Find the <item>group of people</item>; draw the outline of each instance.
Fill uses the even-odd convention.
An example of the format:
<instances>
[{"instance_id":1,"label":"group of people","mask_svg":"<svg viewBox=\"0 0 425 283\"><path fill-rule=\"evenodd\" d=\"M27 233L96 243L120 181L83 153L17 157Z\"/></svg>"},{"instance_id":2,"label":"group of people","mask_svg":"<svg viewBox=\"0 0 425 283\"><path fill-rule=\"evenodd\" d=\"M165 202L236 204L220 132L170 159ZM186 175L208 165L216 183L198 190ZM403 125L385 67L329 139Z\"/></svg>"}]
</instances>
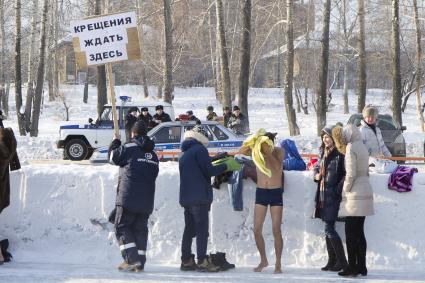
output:
<instances>
[{"instance_id":1,"label":"group of people","mask_svg":"<svg viewBox=\"0 0 425 283\"><path fill-rule=\"evenodd\" d=\"M208 106L207 109L208 113L206 117L206 121L222 121L223 125L231 130L235 133L239 135L243 135L249 133L248 120L244 114L240 110L239 106L235 105L233 108L233 113L231 112L229 107L223 107L223 116L219 117L214 111L213 106Z\"/></svg>"},{"instance_id":2,"label":"group of people","mask_svg":"<svg viewBox=\"0 0 425 283\"><path fill-rule=\"evenodd\" d=\"M321 270L326 271L339 271L338 275L353 277L359 275L366 276L368 271L366 265L366 257L367 243L364 232L364 225L366 216L374 215L373 200L373 193L369 178L369 156L376 157L388 157L392 155L384 143L380 129L376 124L378 113L377 108L368 106L363 111L363 117L360 128L351 125L344 127L337 125L324 128L321 133L322 143L320 149L320 160L315 169L314 179L318 184L315 199L316 203L314 216L323 220L325 224L325 235L328 258L328 262ZM346 244L348 263L346 258L342 241L335 228L335 223L342 218L345 223Z\"/></svg>"},{"instance_id":3,"label":"group of people","mask_svg":"<svg viewBox=\"0 0 425 283\"><path fill-rule=\"evenodd\" d=\"M128 143L131 139L131 130L134 125L137 121L142 121L148 131L163 122L167 122L172 121L169 114L165 113L163 105L158 105L154 108L156 113L152 116L149 112L147 107L142 107L139 112L138 107L130 107L125 117L124 125L126 136L126 140Z\"/></svg>"}]
</instances>

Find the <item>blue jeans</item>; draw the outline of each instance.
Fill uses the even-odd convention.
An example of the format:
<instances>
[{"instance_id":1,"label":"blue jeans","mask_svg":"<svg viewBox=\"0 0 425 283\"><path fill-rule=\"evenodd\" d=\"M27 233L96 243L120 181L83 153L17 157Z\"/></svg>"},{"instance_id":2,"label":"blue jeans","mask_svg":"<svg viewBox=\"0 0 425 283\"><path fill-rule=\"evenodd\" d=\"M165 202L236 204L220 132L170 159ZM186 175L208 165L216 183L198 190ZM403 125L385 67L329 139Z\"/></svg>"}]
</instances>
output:
<instances>
[{"instance_id":1,"label":"blue jeans","mask_svg":"<svg viewBox=\"0 0 425 283\"><path fill-rule=\"evenodd\" d=\"M184 207L184 211L185 225L184 231L182 239L182 260L186 260L190 258L192 253L191 250L192 242L192 238L196 237L197 258L199 262L200 261L207 257L207 248L209 233L208 234L209 222L209 211L210 205L199 205L193 206Z\"/></svg>"},{"instance_id":2,"label":"blue jeans","mask_svg":"<svg viewBox=\"0 0 425 283\"><path fill-rule=\"evenodd\" d=\"M336 239L340 239L339 235L338 234L335 229L335 221L326 221L325 224L325 235L327 238Z\"/></svg>"}]
</instances>

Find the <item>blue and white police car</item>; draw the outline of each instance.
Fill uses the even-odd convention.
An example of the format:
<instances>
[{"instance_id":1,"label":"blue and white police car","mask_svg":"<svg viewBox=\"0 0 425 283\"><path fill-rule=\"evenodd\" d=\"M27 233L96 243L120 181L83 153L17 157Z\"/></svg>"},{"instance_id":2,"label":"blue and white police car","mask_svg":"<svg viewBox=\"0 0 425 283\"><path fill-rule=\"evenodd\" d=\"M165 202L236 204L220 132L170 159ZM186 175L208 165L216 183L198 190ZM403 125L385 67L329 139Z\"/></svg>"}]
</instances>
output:
<instances>
[{"instance_id":1,"label":"blue and white police car","mask_svg":"<svg viewBox=\"0 0 425 283\"><path fill-rule=\"evenodd\" d=\"M98 148L104 147L109 145L113 136L113 129L112 108L111 104L104 104L102 115L95 122L90 118L87 123L65 122L60 125L59 135L59 139L56 144L58 148L64 149L64 158L72 160L81 160L90 158L93 152ZM121 102L116 104L117 112L119 119L120 136L125 137L124 120L129 108L135 106L139 108L143 107L147 107L149 112L152 116L155 114L155 106L161 104L165 113L169 114L171 119L174 120L175 116L173 106L168 103L155 101L139 102L133 102L126 96L120 96Z\"/></svg>"},{"instance_id":2,"label":"blue and white police car","mask_svg":"<svg viewBox=\"0 0 425 283\"><path fill-rule=\"evenodd\" d=\"M178 154L180 151L181 144L184 139L184 133L192 128L196 125L196 121L176 121L172 122L166 122L162 123L147 133L155 142L155 150L158 154L161 160L168 160L178 158ZM220 152L237 153L246 137L246 136L237 135L216 121L201 121L201 126L205 129L208 134L209 142L207 149L212 156ZM93 163L98 163L107 162L107 155L108 147L97 149L90 160Z\"/></svg>"}]
</instances>

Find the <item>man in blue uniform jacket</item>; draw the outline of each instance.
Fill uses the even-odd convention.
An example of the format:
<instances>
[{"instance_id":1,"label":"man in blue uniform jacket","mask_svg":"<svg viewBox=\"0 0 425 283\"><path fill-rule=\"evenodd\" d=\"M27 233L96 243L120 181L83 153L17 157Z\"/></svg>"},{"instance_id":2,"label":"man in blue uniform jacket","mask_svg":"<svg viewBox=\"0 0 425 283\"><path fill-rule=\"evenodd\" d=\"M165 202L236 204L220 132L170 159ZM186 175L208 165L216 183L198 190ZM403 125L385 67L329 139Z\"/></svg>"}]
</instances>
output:
<instances>
[{"instance_id":1,"label":"man in blue uniform jacket","mask_svg":"<svg viewBox=\"0 0 425 283\"><path fill-rule=\"evenodd\" d=\"M134 124L131 132L132 138L131 142L121 145L120 137L115 137L108 150L109 162L114 165L120 166L116 202L116 208L115 229L116 235L124 261L118 268L120 271L131 271L136 272L143 271L146 260L146 252L148 236L148 219L153 210L155 190L155 182L158 175L159 168L157 154L153 151L155 144L147 135L147 130L143 121L139 121Z\"/></svg>"},{"instance_id":2,"label":"man in blue uniform jacket","mask_svg":"<svg viewBox=\"0 0 425 283\"><path fill-rule=\"evenodd\" d=\"M183 153L179 160L180 184L180 204L184 209L185 226L182 241L182 257L181 270L184 271L196 270L204 272L215 272L219 271L220 267L213 264L207 254L208 233L209 221L208 214L213 199L213 195L211 183L211 177L222 173L227 170L236 170L241 167L232 157L221 164L213 166L206 147L209 141L207 131L200 125L196 125L192 130L185 132L184 139L181 148ZM196 237L197 256L198 264L195 263L194 256L191 251L192 241L192 237Z\"/></svg>"}]
</instances>

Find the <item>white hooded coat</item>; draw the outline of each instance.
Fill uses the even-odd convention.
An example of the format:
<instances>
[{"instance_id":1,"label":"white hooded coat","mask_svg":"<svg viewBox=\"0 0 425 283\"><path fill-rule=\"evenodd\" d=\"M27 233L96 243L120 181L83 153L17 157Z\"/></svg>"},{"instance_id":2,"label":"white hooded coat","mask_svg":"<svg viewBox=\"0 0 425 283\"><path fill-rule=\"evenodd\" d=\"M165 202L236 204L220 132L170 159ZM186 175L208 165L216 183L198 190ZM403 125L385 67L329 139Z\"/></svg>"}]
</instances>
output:
<instances>
[{"instance_id":1,"label":"white hooded coat","mask_svg":"<svg viewBox=\"0 0 425 283\"><path fill-rule=\"evenodd\" d=\"M368 151L369 156L376 157L383 156L387 157L391 157L391 154L384 142L381 131L376 125L376 135L375 133L372 129L366 122L362 120L361 123L360 130L363 142L365 144Z\"/></svg>"}]
</instances>

